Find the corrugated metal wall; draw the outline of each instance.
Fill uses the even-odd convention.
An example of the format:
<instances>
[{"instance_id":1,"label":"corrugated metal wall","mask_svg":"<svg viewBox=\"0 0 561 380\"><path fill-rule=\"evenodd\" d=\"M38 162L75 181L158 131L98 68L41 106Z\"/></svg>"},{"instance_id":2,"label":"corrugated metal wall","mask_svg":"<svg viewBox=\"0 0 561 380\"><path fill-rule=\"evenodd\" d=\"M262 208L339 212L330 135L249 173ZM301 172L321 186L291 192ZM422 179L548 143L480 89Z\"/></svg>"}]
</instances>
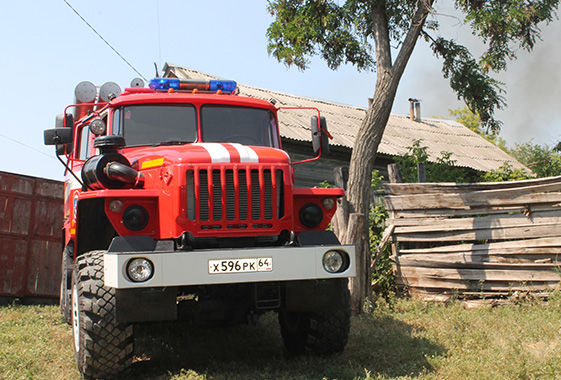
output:
<instances>
[{"instance_id":1,"label":"corrugated metal wall","mask_svg":"<svg viewBox=\"0 0 561 380\"><path fill-rule=\"evenodd\" d=\"M3 172L0 172L0 297L35 297L39 298L48 297L58 297L60 284L60 268L62 247L63 183L58 181L44 179Z\"/></svg>"}]
</instances>

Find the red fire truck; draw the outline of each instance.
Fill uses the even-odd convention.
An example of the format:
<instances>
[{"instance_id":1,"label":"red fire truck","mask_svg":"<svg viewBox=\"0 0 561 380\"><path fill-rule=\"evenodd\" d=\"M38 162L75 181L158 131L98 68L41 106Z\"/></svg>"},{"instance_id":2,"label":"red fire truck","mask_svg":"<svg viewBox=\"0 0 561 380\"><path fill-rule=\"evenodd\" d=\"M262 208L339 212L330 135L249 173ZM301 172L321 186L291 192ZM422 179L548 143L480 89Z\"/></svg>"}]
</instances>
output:
<instances>
[{"instance_id":1,"label":"red fire truck","mask_svg":"<svg viewBox=\"0 0 561 380\"><path fill-rule=\"evenodd\" d=\"M102 86L99 91L87 81L77 86L77 101L58 116L56 128L44 131L45 144L56 146L57 156L66 169L61 295L60 301L62 314L73 329L74 347L78 367L85 379L117 376L131 364L134 352L134 326L140 323L186 319L206 325L238 323L256 323L260 315L269 311L277 312L285 347L289 352L329 354L341 351L346 344L350 325L350 304L347 278L355 275L355 247L341 245L333 233L326 229L336 209L337 199L345 194L342 189L294 188L294 163L281 148L277 114L281 110L272 102L237 95L237 85L234 81L155 78L147 87L130 87L121 92L117 85ZM310 129L317 158L328 149L326 122L315 109Z\"/></svg>"}]
</instances>

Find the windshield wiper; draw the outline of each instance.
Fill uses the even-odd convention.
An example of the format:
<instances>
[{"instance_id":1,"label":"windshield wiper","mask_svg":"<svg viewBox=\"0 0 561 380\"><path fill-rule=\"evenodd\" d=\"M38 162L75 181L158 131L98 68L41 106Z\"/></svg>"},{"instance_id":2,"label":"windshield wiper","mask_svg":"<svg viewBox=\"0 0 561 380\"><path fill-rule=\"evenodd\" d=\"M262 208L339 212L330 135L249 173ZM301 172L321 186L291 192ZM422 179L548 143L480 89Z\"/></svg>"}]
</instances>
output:
<instances>
[{"instance_id":1,"label":"windshield wiper","mask_svg":"<svg viewBox=\"0 0 561 380\"><path fill-rule=\"evenodd\" d=\"M166 141L162 141L158 143L153 144L152 146L154 147L166 145L182 145L190 143L192 143L192 141L173 140L170 140Z\"/></svg>"}]
</instances>

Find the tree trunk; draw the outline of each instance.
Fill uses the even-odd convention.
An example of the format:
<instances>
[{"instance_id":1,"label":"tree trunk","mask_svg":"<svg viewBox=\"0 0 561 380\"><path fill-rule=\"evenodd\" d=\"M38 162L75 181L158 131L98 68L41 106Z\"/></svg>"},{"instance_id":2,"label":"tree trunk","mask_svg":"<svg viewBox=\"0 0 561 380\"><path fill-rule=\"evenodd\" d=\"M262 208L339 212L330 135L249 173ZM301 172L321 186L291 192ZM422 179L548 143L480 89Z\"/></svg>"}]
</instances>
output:
<instances>
[{"instance_id":1,"label":"tree trunk","mask_svg":"<svg viewBox=\"0 0 561 380\"><path fill-rule=\"evenodd\" d=\"M370 195L371 179L376 153L390 115L399 82L419 36L429 11L433 4L434 0L419 1L419 6L412 20L410 29L404 39L394 64L392 64L390 42L386 13L383 2L373 2L371 13L373 25L373 34L376 45L377 75L376 85L373 99L367 111L357 135L353 149L349 169L349 176L346 197L346 205L338 211L345 214L337 216L338 224L337 233L340 240L347 244L355 244L357 252L357 276L352 282L351 290L353 310L360 313L365 298L371 296L371 256L369 246L369 230L368 219L370 208ZM363 222L359 233L349 235L349 228L340 225L342 221L349 221L352 214L362 215Z\"/></svg>"},{"instance_id":2,"label":"tree trunk","mask_svg":"<svg viewBox=\"0 0 561 380\"><path fill-rule=\"evenodd\" d=\"M352 307L355 313L360 313L365 299L371 296L371 256L369 244L369 228L368 219L370 208L370 191L372 174L376 153L388 120L397 88L397 82L392 81L390 76L386 76L385 80L379 80L380 86L377 87L372 104L368 111L357 136L351 158L349 170L349 177L346 195L347 211L350 215L357 214L361 216L363 221L360 231L352 237L348 233L343 236L346 244L355 244L357 254L356 259L357 275L351 282ZM350 220L350 217L338 219Z\"/></svg>"}]
</instances>

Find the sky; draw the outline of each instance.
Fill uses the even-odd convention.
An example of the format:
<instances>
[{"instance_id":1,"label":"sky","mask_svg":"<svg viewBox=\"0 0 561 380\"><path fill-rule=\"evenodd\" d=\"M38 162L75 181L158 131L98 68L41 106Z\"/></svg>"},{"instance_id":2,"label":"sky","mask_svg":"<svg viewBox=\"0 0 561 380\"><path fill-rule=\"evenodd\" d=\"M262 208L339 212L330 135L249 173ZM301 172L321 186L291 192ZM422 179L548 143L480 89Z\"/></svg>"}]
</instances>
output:
<instances>
[{"instance_id":1,"label":"sky","mask_svg":"<svg viewBox=\"0 0 561 380\"><path fill-rule=\"evenodd\" d=\"M140 74L149 80L156 76L155 62L160 69L168 62L253 86L304 96L364 107L373 94L376 72L358 72L353 66L344 66L332 72L320 58L312 59L308 70L302 72L278 62L267 54L266 29L272 21L264 0L231 1L223 0L160 0L112 1L66 0L113 48L109 46L80 19L64 0L19 0L1 2L0 45L3 57L0 61L1 84L6 88L0 94L2 117L0 121L0 171L60 180L64 179L64 170L54 153L54 146L43 146L43 130L53 128L56 115L64 113L65 107L73 102L75 85L87 80L99 86L111 80L124 89ZM509 146L530 141L551 146L561 140L561 96L559 64L561 57L556 41L561 33L561 22L557 21L542 28L542 40L531 54L521 50L517 61L509 63L508 72L497 77L505 84L508 108L495 114L504 123L500 136L504 138ZM424 40L420 40L403 77L392 110L394 114L405 115L409 113L408 97L421 99L422 117L449 117L449 110L465 106L456 97L441 73L441 63L432 53ZM442 20L443 34L471 47L476 51L480 48L469 27L454 17L452 0L438 2L437 17ZM114 50L128 61L130 66Z\"/></svg>"}]
</instances>

